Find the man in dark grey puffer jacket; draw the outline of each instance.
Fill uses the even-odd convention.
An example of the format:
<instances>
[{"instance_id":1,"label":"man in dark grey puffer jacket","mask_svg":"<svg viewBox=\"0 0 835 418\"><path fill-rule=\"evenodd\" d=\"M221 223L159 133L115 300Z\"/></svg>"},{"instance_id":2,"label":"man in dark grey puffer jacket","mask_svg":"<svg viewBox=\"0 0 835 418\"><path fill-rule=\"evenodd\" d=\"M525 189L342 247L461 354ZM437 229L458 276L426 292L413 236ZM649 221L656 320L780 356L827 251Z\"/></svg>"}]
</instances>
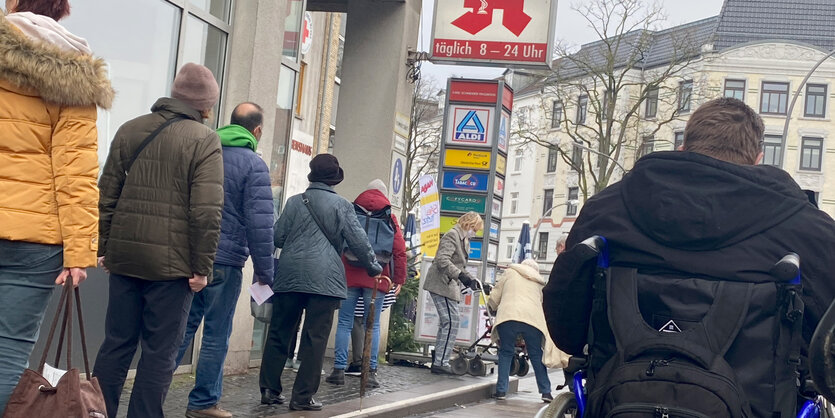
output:
<instances>
[{"instance_id":1,"label":"man in dark grey puffer jacket","mask_svg":"<svg viewBox=\"0 0 835 418\"><path fill-rule=\"evenodd\" d=\"M343 181L344 175L335 156L328 154L316 155L310 163L311 172L308 176L311 184L305 193L290 198L275 227L275 246L282 249L277 268L273 315L263 358L260 379L262 403L267 404L283 403L281 379L291 340L304 311L305 316L299 353L303 353L290 404L290 410L321 410L323 405L312 398L318 389L325 352L333 321L333 314L347 295L345 271L341 258L342 247L346 246L358 257L370 276L378 276L382 271L364 230L357 219L352 203L335 193L332 187Z\"/></svg>"},{"instance_id":2,"label":"man in dark grey puffer jacket","mask_svg":"<svg viewBox=\"0 0 835 418\"><path fill-rule=\"evenodd\" d=\"M152 113L127 121L116 133L100 182L100 261L110 272L105 340L100 348L94 369L105 397L108 415L115 418L127 373L141 337L142 352L127 414L128 418L164 416L162 406L176 366L175 358L183 337L187 318L194 292L199 292L207 285L219 239L223 198L223 161L219 136L201 121L207 119L219 96L219 88L211 71L204 66L188 62L178 73L174 81L171 97L159 99L152 108ZM154 132L159 134L143 149L141 144Z\"/></svg>"}]
</instances>

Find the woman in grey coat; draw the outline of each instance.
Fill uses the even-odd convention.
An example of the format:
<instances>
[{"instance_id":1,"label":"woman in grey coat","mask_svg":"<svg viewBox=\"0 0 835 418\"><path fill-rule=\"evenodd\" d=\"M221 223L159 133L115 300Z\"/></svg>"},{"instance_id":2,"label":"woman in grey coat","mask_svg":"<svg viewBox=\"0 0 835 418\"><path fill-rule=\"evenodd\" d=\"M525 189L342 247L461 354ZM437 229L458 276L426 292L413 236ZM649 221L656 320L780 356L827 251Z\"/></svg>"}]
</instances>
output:
<instances>
[{"instance_id":1,"label":"woman in grey coat","mask_svg":"<svg viewBox=\"0 0 835 418\"><path fill-rule=\"evenodd\" d=\"M453 374L449 364L450 358L457 335L459 324L458 304L461 292L461 285L476 290L481 290L481 283L466 271L469 251L469 240L474 237L483 227L483 222L480 215L474 212L468 212L460 217L455 226L441 238L437 252L422 287L430 294L439 316L439 325L436 339L434 360L430 371L435 374Z\"/></svg>"},{"instance_id":2,"label":"woman in grey coat","mask_svg":"<svg viewBox=\"0 0 835 418\"><path fill-rule=\"evenodd\" d=\"M363 264L369 277L379 276L383 269L377 261L365 231L359 223L352 203L336 194L332 188L343 180L344 174L335 157L329 154L319 154L311 161L309 179L311 183L305 193L290 197L275 227L275 246L283 249L277 265L274 286L274 308L260 372L261 404L281 404L286 400L282 393L281 376L288 356L290 343L304 311L305 316L299 351L300 366L295 381L290 402L290 410L321 410L323 405L312 398L318 389L325 352L333 321L334 312L348 295L344 267L341 258L342 247L347 246Z\"/></svg>"}]
</instances>

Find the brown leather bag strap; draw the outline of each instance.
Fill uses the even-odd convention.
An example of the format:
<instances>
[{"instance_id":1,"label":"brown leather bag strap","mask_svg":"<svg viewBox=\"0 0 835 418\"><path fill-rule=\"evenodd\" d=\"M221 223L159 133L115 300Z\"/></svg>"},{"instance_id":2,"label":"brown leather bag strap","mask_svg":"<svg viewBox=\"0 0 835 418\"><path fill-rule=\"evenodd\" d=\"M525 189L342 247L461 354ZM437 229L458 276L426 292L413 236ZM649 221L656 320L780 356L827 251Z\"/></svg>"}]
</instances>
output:
<instances>
[{"instance_id":1,"label":"brown leather bag strap","mask_svg":"<svg viewBox=\"0 0 835 418\"><path fill-rule=\"evenodd\" d=\"M85 371L86 376L88 381L91 380L91 371L89 365L88 354L86 342L86 338L82 313L81 301L80 296L80 291L77 286L75 289L76 304L79 326L82 349Z\"/></svg>"},{"instance_id":2,"label":"brown leather bag strap","mask_svg":"<svg viewBox=\"0 0 835 418\"><path fill-rule=\"evenodd\" d=\"M69 275L65 284L68 288L68 295L66 305L65 317L67 321L67 370L72 370L72 342L73 338L72 327L72 296L70 293L74 286L72 275ZM57 361L56 366L57 368Z\"/></svg>"},{"instance_id":3,"label":"brown leather bag strap","mask_svg":"<svg viewBox=\"0 0 835 418\"><path fill-rule=\"evenodd\" d=\"M43 373L45 363L54 338L55 331L57 327L58 321L60 317L63 310L64 300L68 295L66 286L62 291L61 297L51 325L46 344L43 350L42 356L37 369L38 373L41 374Z\"/></svg>"}]
</instances>

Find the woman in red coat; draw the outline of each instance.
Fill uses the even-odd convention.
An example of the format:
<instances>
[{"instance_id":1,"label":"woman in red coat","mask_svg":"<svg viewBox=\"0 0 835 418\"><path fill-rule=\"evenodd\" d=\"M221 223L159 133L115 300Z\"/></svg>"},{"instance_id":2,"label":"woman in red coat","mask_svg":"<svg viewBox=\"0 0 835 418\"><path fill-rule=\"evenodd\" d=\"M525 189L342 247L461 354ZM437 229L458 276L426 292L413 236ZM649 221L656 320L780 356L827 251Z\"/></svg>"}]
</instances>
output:
<instances>
[{"instance_id":1,"label":"woman in red coat","mask_svg":"<svg viewBox=\"0 0 835 418\"><path fill-rule=\"evenodd\" d=\"M348 297L343 301L339 312L335 346L335 359L333 372L326 380L329 384L344 385L344 376L348 361L348 347L353 326L354 311L358 300L362 297L364 302L370 300L376 282L374 278L368 275L364 268L351 265L343 255L343 263L345 267L348 290ZM391 278L395 286L399 286L405 283L407 272L407 258L405 241L397 219L393 213L391 219L394 230L394 240L392 250L392 260L391 265L383 265L384 269L382 274ZM378 286L375 304L375 313L372 338L370 361L371 372L368 382L368 387L373 388L379 387L376 377L380 332L380 319L384 298L388 290L388 282L381 282ZM392 206L387 197L387 189L383 181L376 179L370 183L366 191L360 194L354 202L369 212L376 212ZM392 264L394 270L392 275Z\"/></svg>"}]
</instances>

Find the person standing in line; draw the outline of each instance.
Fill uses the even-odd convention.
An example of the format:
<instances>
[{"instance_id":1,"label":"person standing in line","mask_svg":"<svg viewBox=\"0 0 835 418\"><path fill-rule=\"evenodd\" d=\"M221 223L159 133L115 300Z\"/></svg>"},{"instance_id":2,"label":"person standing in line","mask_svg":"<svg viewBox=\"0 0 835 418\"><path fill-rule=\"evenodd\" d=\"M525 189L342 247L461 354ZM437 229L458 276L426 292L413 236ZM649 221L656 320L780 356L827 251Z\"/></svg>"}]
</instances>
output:
<instances>
[{"instance_id":1,"label":"person standing in line","mask_svg":"<svg viewBox=\"0 0 835 418\"><path fill-rule=\"evenodd\" d=\"M483 229L483 221L480 215L475 212L467 212L458 219L456 225L441 238L436 255L428 271L422 288L429 293L439 316L439 324L435 347L435 352L431 372L435 374L453 374L449 362L458 331L459 323L458 303L460 299L462 285L473 290L481 290L482 286L480 281L469 274L466 270L466 265L468 261L470 241L477 233Z\"/></svg>"},{"instance_id":2,"label":"person standing in line","mask_svg":"<svg viewBox=\"0 0 835 418\"><path fill-rule=\"evenodd\" d=\"M542 400L547 403L552 402L551 385L546 366L559 367L567 366L568 357L557 350L549 336L542 306L542 290L547 282L539 272L539 264L531 259L526 259L520 264L511 264L491 292L488 302L488 308L496 314L493 329L497 331L490 336L499 343L499 357L496 390L493 397L499 400L506 399L512 360L515 355L517 337L522 336L535 374L538 388Z\"/></svg>"},{"instance_id":3,"label":"person standing in line","mask_svg":"<svg viewBox=\"0 0 835 418\"><path fill-rule=\"evenodd\" d=\"M363 227L359 224L353 205L334 191L332 187L344 180L344 173L336 157L329 154L319 154L311 160L308 179L311 183L304 193L290 197L275 227L275 246L282 249L278 263L274 289L274 309L263 357L260 376L261 404L282 404L285 400L282 390L281 378L288 355L292 334L304 313L299 356L301 363L294 385L289 408L293 410L321 410L324 406L313 398L319 387L325 352L333 321L333 314L347 295L345 271L341 258L342 248L347 246L365 268L369 277L379 276L383 269L379 264Z\"/></svg>"},{"instance_id":4,"label":"person standing in line","mask_svg":"<svg viewBox=\"0 0 835 418\"><path fill-rule=\"evenodd\" d=\"M95 266L98 235L98 192L96 184L99 169L97 152L96 105L109 110L114 96L104 60L92 57L88 43L56 23L70 13L68 0L37 1L29 0L6 0L7 17L0 13L0 117L3 127L0 139L0 305L0 416L27 365L36 341L42 321L55 285L63 285L69 277L76 286L87 278L86 268Z\"/></svg>"},{"instance_id":5,"label":"person standing in line","mask_svg":"<svg viewBox=\"0 0 835 418\"><path fill-rule=\"evenodd\" d=\"M99 351L94 368L104 394L108 415L115 418L128 369L141 339L142 349L127 415L131 418L163 417L162 407L176 367L176 357L182 341L193 294L206 286L211 273L219 238L223 200L223 163L218 134L201 122L209 117L219 97L218 85L211 71L202 65L188 63L181 68L174 80L171 97L158 99L151 109L151 113L126 122L115 135L100 181L100 262L110 273L105 339Z\"/></svg>"},{"instance_id":6,"label":"person standing in line","mask_svg":"<svg viewBox=\"0 0 835 418\"><path fill-rule=\"evenodd\" d=\"M254 280L262 284L273 286L273 205L268 166L255 152L262 132L263 109L255 103L246 102L238 105L232 112L231 124L218 130L223 151L224 179L224 203L222 215L220 240L213 268L213 281L202 291L196 294L192 302L185 333L177 359L180 363L200 324L204 320L204 330L195 376L195 385L188 398L186 418L231 418L232 414L219 407L218 403L222 397L223 371L235 310L241 290L244 264L251 254L255 271Z\"/></svg>"},{"instance_id":7,"label":"person standing in line","mask_svg":"<svg viewBox=\"0 0 835 418\"><path fill-rule=\"evenodd\" d=\"M362 299L364 305L370 305L373 287L377 288L370 354L370 373L367 387L378 388L380 383L376 380L380 333L380 320L386 295L390 290L388 281L376 282L374 277L370 276L365 269L354 265L343 255L342 260L346 273L348 289L347 298L343 300L339 312L334 354L335 358L333 373L325 380L329 383L337 385L345 385L345 370L348 365L348 348L354 322L354 313L359 300ZM391 249L391 265L384 265L382 275L391 276L394 286L404 285L406 278L407 258L405 240L395 214L391 213L389 219L394 234ZM368 212L375 213L391 208L391 203L387 197L388 191L382 180L375 178L353 203ZM364 309L364 317L369 313ZM369 235L369 240L375 239Z\"/></svg>"}]
</instances>

